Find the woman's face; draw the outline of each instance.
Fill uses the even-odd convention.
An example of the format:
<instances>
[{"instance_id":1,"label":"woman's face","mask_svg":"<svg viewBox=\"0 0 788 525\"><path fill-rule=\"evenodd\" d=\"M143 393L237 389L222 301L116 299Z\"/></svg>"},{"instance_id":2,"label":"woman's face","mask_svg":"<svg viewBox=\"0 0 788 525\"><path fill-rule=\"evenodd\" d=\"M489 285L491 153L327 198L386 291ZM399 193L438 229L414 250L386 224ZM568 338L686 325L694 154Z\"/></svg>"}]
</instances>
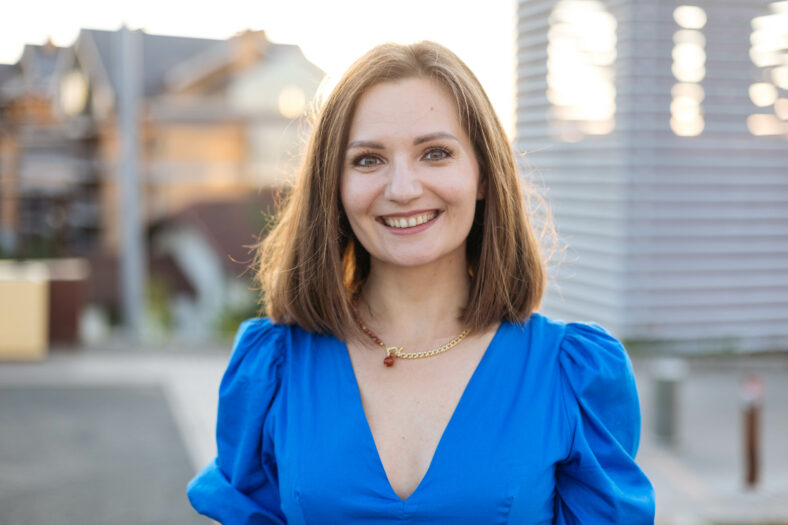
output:
<instances>
[{"instance_id":1,"label":"woman's face","mask_svg":"<svg viewBox=\"0 0 788 525\"><path fill-rule=\"evenodd\" d=\"M414 267L455 258L465 261L465 242L473 223L476 201L483 198L479 177L479 168L472 144L460 123L454 101L441 85L424 78L410 78L379 84L371 88L359 99L350 130L341 179L341 201L355 236L370 254L373 268L382 264L398 266Z\"/></svg>"}]
</instances>

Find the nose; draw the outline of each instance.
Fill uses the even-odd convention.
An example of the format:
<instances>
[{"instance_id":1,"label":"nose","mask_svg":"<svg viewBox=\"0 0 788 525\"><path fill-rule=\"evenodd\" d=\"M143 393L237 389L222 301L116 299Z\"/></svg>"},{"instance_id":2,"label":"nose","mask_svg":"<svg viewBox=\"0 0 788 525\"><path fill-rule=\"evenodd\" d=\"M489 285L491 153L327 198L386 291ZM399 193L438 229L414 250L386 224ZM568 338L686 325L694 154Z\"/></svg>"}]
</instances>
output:
<instances>
[{"instance_id":1,"label":"nose","mask_svg":"<svg viewBox=\"0 0 788 525\"><path fill-rule=\"evenodd\" d=\"M417 173L407 161L394 162L390 172L390 176L384 192L384 197L389 200L397 202L407 203L419 197L422 192L422 186Z\"/></svg>"}]
</instances>

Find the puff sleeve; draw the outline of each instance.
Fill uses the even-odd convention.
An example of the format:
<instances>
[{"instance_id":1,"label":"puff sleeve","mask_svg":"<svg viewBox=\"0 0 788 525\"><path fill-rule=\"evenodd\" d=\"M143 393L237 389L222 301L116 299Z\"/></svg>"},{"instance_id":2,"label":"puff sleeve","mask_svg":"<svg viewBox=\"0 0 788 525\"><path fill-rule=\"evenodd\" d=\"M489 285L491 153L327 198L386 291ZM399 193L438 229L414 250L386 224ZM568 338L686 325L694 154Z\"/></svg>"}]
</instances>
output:
<instances>
[{"instance_id":1,"label":"puff sleeve","mask_svg":"<svg viewBox=\"0 0 788 525\"><path fill-rule=\"evenodd\" d=\"M631 363L622 345L597 324L567 324L559 355L565 413L572 435L569 454L556 468L556 502L555 523L559 525L590 524L616 524L637 525L654 524L654 493L651 484L634 460L638 448L640 433L640 412L634 376Z\"/></svg>"},{"instance_id":2,"label":"puff sleeve","mask_svg":"<svg viewBox=\"0 0 788 525\"><path fill-rule=\"evenodd\" d=\"M189 482L187 493L192 506L199 512L227 525L252 524L284 524L285 520L280 507L277 468L274 458L271 436L271 412L280 387L280 372L284 358L281 340L281 328L267 319L253 319L244 322L238 330L229 363L220 385L216 435L218 456Z\"/></svg>"}]
</instances>

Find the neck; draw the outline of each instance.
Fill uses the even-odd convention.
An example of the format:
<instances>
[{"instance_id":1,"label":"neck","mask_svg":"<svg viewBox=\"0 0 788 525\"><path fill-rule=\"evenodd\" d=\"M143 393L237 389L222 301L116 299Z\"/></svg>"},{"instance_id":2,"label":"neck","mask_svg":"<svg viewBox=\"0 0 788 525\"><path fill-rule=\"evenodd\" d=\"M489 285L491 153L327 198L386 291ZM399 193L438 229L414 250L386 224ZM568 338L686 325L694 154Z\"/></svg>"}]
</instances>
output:
<instances>
[{"instance_id":1,"label":"neck","mask_svg":"<svg viewBox=\"0 0 788 525\"><path fill-rule=\"evenodd\" d=\"M459 321L460 310L466 305L470 285L464 254L442 264L425 267L407 268L376 264L372 265L369 277L362 291L360 305L361 316L385 343L399 345L417 342L429 344L456 336L464 328Z\"/></svg>"}]
</instances>

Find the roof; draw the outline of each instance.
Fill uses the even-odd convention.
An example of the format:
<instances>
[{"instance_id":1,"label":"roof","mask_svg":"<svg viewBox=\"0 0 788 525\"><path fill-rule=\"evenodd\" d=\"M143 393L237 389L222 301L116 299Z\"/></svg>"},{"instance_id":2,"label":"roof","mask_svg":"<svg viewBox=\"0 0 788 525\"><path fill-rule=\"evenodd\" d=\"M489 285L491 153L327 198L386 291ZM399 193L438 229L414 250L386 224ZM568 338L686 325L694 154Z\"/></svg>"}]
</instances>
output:
<instances>
[{"instance_id":1,"label":"roof","mask_svg":"<svg viewBox=\"0 0 788 525\"><path fill-rule=\"evenodd\" d=\"M163 85L163 79L168 72L178 64L198 54L215 45L220 40L147 34L139 29L133 32L141 36L142 46L143 76L143 96L150 96L157 93ZM114 92L118 92L120 71L117 55L120 50L122 30L112 31L89 29L83 29L79 39L90 39L95 47L102 67L106 72Z\"/></svg>"},{"instance_id":2,"label":"roof","mask_svg":"<svg viewBox=\"0 0 788 525\"><path fill-rule=\"evenodd\" d=\"M57 71L58 60L59 60L61 53L66 49L55 46L50 43L42 45L27 44L19 61L28 89L44 94L48 94L51 90L51 85Z\"/></svg>"},{"instance_id":3,"label":"roof","mask_svg":"<svg viewBox=\"0 0 788 525\"><path fill-rule=\"evenodd\" d=\"M0 87L7 80L19 74L20 70L17 64L0 64Z\"/></svg>"},{"instance_id":4,"label":"roof","mask_svg":"<svg viewBox=\"0 0 788 525\"><path fill-rule=\"evenodd\" d=\"M245 43L255 53L259 56L263 56L271 44L267 39L263 31L244 33L232 39L219 41L205 50L182 62L166 74L164 82L169 90L179 90L230 65L239 56L236 47Z\"/></svg>"},{"instance_id":5,"label":"roof","mask_svg":"<svg viewBox=\"0 0 788 525\"><path fill-rule=\"evenodd\" d=\"M21 75L21 70L18 64L0 64L0 103L1 105L3 100L13 98L14 93L20 89L14 86L22 86Z\"/></svg>"},{"instance_id":6,"label":"roof","mask_svg":"<svg viewBox=\"0 0 788 525\"><path fill-rule=\"evenodd\" d=\"M50 96L56 76L59 61L66 48L59 48L50 43L42 45L27 44L17 64L0 64L0 99L11 99L30 93L46 96Z\"/></svg>"}]
</instances>

